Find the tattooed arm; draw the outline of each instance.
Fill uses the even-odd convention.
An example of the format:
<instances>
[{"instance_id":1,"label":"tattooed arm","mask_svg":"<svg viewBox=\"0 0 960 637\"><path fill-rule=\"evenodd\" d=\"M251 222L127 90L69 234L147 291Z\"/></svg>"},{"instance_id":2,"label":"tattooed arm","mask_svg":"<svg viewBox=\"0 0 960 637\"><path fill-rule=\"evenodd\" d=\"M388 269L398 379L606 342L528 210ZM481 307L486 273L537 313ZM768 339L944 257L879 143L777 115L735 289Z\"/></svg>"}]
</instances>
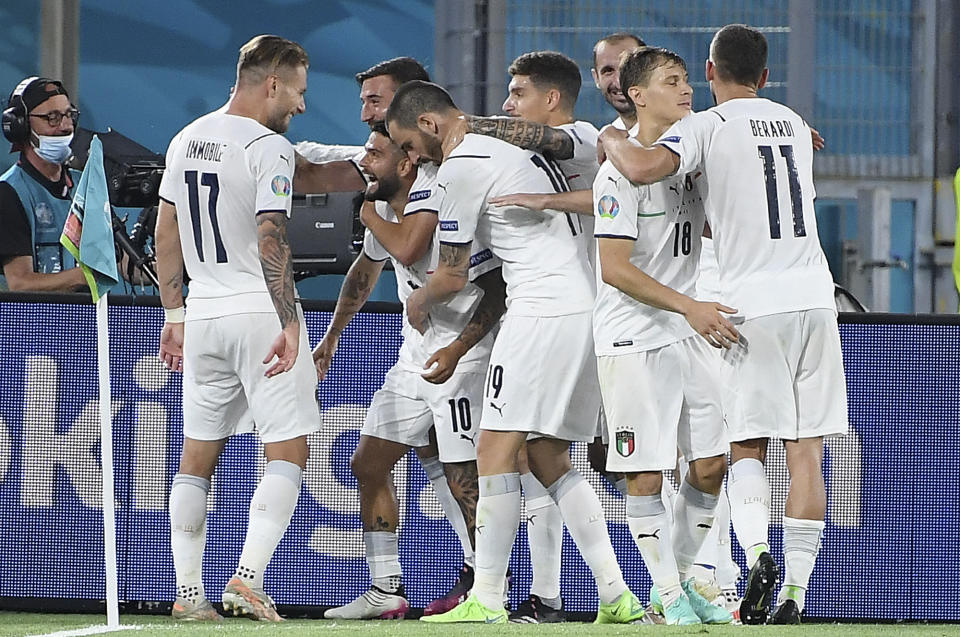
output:
<instances>
[{"instance_id":1,"label":"tattooed arm","mask_svg":"<svg viewBox=\"0 0 960 637\"><path fill-rule=\"evenodd\" d=\"M176 207L169 202L161 200L159 207L155 233L156 267L160 285L161 302L165 310L183 309L183 258L179 234ZM165 366L171 370L180 370L182 362L184 326L182 322L165 322L161 334L158 355Z\"/></svg>"},{"instance_id":2,"label":"tattooed arm","mask_svg":"<svg viewBox=\"0 0 960 637\"><path fill-rule=\"evenodd\" d=\"M534 151L556 160L563 160L572 158L574 154L574 144L572 139L565 131L519 118L509 117L481 117L466 115L467 132L491 136L528 150Z\"/></svg>"},{"instance_id":3,"label":"tattooed arm","mask_svg":"<svg viewBox=\"0 0 960 637\"><path fill-rule=\"evenodd\" d=\"M291 251L286 232L287 216L282 212L261 212L257 216L258 247L261 265L267 288L281 324L282 331L273 344L263 363L269 363L275 356L278 360L265 372L268 377L287 371L293 367L298 353L300 330L300 323L297 310L291 259Z\"/></svg>"},{"instance_id":4,"label":"tattooed arm","mask_svg":"<svg viewBox=\"0 0 960 637\"><path fill-rule=\"evenodd\" d=\"M460 359L488 333L499 321L506 309L506 285L503 279L501 269L497 268L478 277L472 282L484 291L481 300L468 323L453 342L433 354L427 361L424 368L428 369L436 363L437 367L429 373L423 375L424 379L435 384L442 384L452 376Z\"/></svg>"},{"instance_id":5,"label":"tattooed arm","mask_svg":"<svg viewBox=\"0 0 960 637\"><path fill-rule=\"evenodd\" d=\"M467 285L472 242L455 244L441 242L439 248L439 256L437 268L429 278L425 286L414 291L407 301L407 317L411 325L421 333L425 333L428 313L435 304L445 302Z\"/></svg>"},{"instance_id":6,"label":"tattooed arm","mask_svg":"<svg viewBox=\"0 0 960 637\"><path fill-rule=\"evenodd\" d=\"M323 338L313 350L313 358L319 380L324 380L338 346L340 336L355 314L363 306L376 284L385 262L373 260L361 253L351 266L342 284L334 313Z\"/></svg>"}]
</instances>

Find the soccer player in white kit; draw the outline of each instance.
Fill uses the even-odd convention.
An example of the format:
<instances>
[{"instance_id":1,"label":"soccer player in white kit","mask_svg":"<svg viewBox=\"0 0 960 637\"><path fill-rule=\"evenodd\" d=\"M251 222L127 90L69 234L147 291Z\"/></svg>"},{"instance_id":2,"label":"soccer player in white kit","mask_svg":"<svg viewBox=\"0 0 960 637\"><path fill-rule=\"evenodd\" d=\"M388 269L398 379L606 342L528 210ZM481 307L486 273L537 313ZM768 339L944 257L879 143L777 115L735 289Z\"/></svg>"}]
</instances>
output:
<instances>
[{"instance_id":1,"label":"soccer player in white kit","mask_svg":"<svg viewBox=\"0 0 960 637\"><path fill-rule=\"evenodd\" d=\"M772 623L798 623L824 526L826 495L822 470L824 435L846 434L848 426L845 382L831 275L818 238L814 208L811 131L803 119L787 107L756 96L767 80L767 41L761 32L743 25L727 25L714 36L705 70L718 106L683 119L666 132L654 149L634 149L613 130L600 135L608 156L626 176L637 183L651 183L675 173L703 172L706 214L713 233L724 302L736 307L745 320L739 329L743 339L725 353L725 409L729 415L732 466L729 493L734 528L747 556L750 572L740 614L743 623L765 623L780 570L768 552L770 490L763 466L769 437L783 439L791 481L783 524L786 573Z\"/></svg>"},{"instance_id":2,"label":"soccer player in white kit","mask_svg":"<svg viewBox=\"0 0 960 637\"><path fill-rule=\"evenodd\" d=\"M274 36L264 35L253 38L240 49L235 89L227 106L193 121L173 138L167 152L156 231L157 267L166 319L161 336L159 355L169 370L183 369L184 443L179 468L172 485L169 506L171 541L178 589L172 615L179 620L221 620L206 598L202 576L207 500L211 477L228 437L257 427L268 464L252 498L246 536L235 574L222 593L223 609L269 621L281 620L263 586L264 571L293 516L308 455L306 436L321 426L306 326L296 300L285 225L291 206L294 159L292 145L283 137L292 116L303 112L308 56L299 44ZM182 292L184 267L190 274L189 311L184 312Z\"/></svg>"},{"instance_id":3,"label":"soccer player in white kit","mask_svg":"<svg viewBox=\"0 0 960 637\"><path fill-rule=\"evenodd\" d=\"M592 439L598 406L590 324L593 295L590 271L563 215L491 206L487 199L502 193L551 190L562 175L536 154L478 134L455 138L454 127L462 115L443 88L426 82L411 82L398 89L386 118L391 137L414 159L441 162L437 185L445 192L440 211L440 255L437 270L407 301L408 318L414 326L424 325L437 305L466 286L472 242L479 240L501 259L507 288L507 312L490 356L478 449L480 496L477 507L476 577L472 593L466 601L448 613L422 618L427 621L497 623L508 621L502 598L502 584L520 517L520 485L516 454L528 436L528 456L532 470L558 505L569 530L597 582L600 603L598 623L626 623L643 618L642 605L626 587L608 535L602 505L588 483L570 465L568 450L571 441Z\"/></svg>"},{"instance_id":4,"label":"soccer player in white kit","mask_svg":"<svg viewBox=\"0 0 960 637\"><path fill-rule=\"evenodd\" d=\"M464 492L462 487L470 483L461 472L441 464L435 436L431 436L430 444L416 448L416 453L446 517L457 535L465 559L459 570L457 581L446 594L428 604L424 613L443 612L461 602L473 584L473 535L464 516L464 508L471 508L475 498L475 485ZM372 126L383 120L394 93L401 84L414 79L429 80L429 76L421 63L410 57L399 57L382 61L356 74L355 78L360 88L361 120ZM368 186L358 163L366 152L361 148L353 159L315 163L298 154L293 187L298 192L327 192L361 190ZM387 229L382 235L386 249L398 260L409 265L422 260L432 242L437 224L435 214L410 216L407 224L386 226L379 222L378 227ZM337 346L339 337L335 323L331 323L324 338L313 351L317 365L328 364ZM412 189L423 210L423 194L435 188L436 167L425 166L417 176L418 182ZM455 357L450 354L462 354L461 341L450 348L443 348L436 353L444 368L435 370L436 374L443 374ZM318 368L321 377L326 370ZM378 222L374 214L369 220Z\"/></svg>"},{"instance_id":5,"label":"soccer player in white kit","mask_svg":"<svg viewBox=\"0 0 960 637\"><path fill-rule=\"evenodd\" d=\"M592 263L594 254L592 200L590 188L599 166L596 155L597 130L591 123L574 120L574 110L581 83L580 70L572 59L555 51L536 51L521 55L512 62L508 70L512 78L502 110L514 119L465 116L468 131L492 136L530 150L537 150L548 145L553 157L565 157L554 162L563 174L565 180L558 180L558 193L520 193L490 198L490 203L505 206L516 206L565 215L571 231L580 242L584 258ZM554 623L564 620L560 590L560 578L563 525L559 510L545 489L530 471L524 447L520 454L520 477L524 494L527 518L527 534L530 551L533 578L528 599L510 613L510 620L519 623ZM532 145L531 140L542 140Z\"/></svg>"},{"instance_id":6,"label":"soccer player in white kit","mask_svg":"<svg viewBox=\"0 0 960 637\"><path fill-rule=\"evenodd\" d=\"M644 41L633 33L617 32L604 37L596 42L593 49L593 65L591 73L595 85L605 100L619 114L610 124L623 131L631 129L636 123L636 111L633 103L621 89L619 77L619 69L621 58L624 53L645 45Z\"/></svg>"},{"instance_id":7,"label":"soccer player in white kit","mask_svg":"<svg viewBox=\"0 0 960 637\"><path fill-rule=\"evenodd\" d=\"M598 212L596 229L601 277L594 317L594 338L611 450L607 454L607 470L625 474L627 481L626 511L629 527L654 582L650 601L669 624L730 623L733 615L703 598L694 588L691 567L711 526L726 468L727 439L724 429L718 371L710 346L724 333L735 339L735 329L720 313L734 311L718 303L693 300L699 265L700 239L705 221L697 174L679 174L653 186L637 186L622 176L610 162L603 163L592 188ZM620 82L637 108L636 143L651 146L671 124L690 112L692 96L683 59L671 51L646 47L628 53L620 69ZM691 466L676 498L672 526L661 493L663 471L675 468L678 447Z\"/></svg>"},{"instance_id":8,"label":"soccer player in white kit","mask_svg":"<svg viewBox=\"0 0 960 637\"><path fill-rule=\"evenodd\" d=\"M489 251L478 244L472 258L471 278L488 287L489 295L471 283L437 312L428 329L422 335L404 321L399 360L387 374L382 388L375 393L361 432L360 442L351 459L351 468L358 481L364 544L372 581L370 589L349 604L325 611L325 619L402 619L408 609L401 578L397 527L399 515L391 471L398 460L412 447L426 447L431 430L435 430L440 460L457 482L463 499L468 531L472 536L477 488L475 438L481 415L483 380L493 336L487 333L502 315L503 285L498 263ZM402 240L402 226L427 218L435 225L439 202L433 165L417 168L387 135L383 123L375 124L359 164L369 179L362 218L367 228L363 249L345 278L331 324L315 352L315 360L322 376L328 369L340 335L368 297L387 259L393 261L401 302L426 282L427 274L437 266L437 243L432 234L428 245L415 260L395 257ZM429 372L436 351L460 345L465 349L455 355L455 371L445 364ZM492 301L499 306L493 311L474 311ZM423 183L428 173L433 184Z\"/></svg>"}]
</instances>

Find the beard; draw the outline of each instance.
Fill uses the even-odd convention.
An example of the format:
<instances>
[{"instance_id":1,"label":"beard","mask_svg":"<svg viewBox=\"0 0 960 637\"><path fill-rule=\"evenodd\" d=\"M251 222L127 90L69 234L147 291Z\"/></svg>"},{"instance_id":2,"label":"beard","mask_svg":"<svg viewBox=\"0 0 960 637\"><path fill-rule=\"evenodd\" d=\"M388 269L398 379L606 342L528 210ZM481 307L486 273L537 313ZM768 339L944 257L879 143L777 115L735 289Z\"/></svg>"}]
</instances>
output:
<instances>
[{"instance_id":1,"label":"beard","mask_svg":"<svg viewBox=\"0 0 960 637\"><path fill-rule=\"evenodd\" d=\"M364 192L364 199L367 201L387 201L397 193L400 188L400 184L398 175L395 174L386 176L378 176L376 180L368 184Z\"/></svg>"},{"instance_id":2,"label":"beard","mask_svg":"<svg viewBox=\"0 0 960 637\"><path fill-rule=\"evenodd\" d=\"M279 134L284 134L288 130L291 117L288 111L272 113L265 124L267 128Z\"/></svg>"},{"instance_id":3,"label":"beard","mask_svg":"<svg viewBox=\"0 0 960 637\"><path fill-rule=\"evenodd\" d=\"M632 114L635 110L635 106L622 92L620 97L616 97L608 91L604 93L605 101L620 114Z\"/></svg>"}]
</instances>

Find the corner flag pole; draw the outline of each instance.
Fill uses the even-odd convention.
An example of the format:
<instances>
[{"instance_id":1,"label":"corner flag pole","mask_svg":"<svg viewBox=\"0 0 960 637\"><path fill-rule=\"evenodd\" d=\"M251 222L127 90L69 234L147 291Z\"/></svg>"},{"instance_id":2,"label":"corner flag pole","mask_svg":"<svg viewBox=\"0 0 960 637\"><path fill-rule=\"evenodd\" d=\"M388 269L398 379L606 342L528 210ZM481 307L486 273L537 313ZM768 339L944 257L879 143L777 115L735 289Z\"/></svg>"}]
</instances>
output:
<instances>
[{"instance_id":1,"label":"corner flag pole","mask_svg":"<svg viewBox=\"0 0 960 637\"><path fill-rule=\"evenodd\" d=\"M108 316L108 293L104 293L96 302L99 397L102 480L105 571L106 583L107 628L119 628L118 583L118 569L116 539L116 504L114 492L114 474L109 351Z\"/></svg>"}]
</instances>

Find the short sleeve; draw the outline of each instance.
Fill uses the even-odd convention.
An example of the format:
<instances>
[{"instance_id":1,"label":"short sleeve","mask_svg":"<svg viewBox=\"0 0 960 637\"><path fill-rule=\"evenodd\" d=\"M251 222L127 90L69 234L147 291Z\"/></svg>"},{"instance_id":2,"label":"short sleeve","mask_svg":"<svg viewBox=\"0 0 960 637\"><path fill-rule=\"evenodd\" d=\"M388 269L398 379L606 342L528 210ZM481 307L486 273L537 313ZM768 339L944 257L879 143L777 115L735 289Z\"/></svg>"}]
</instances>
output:
<instances>
[{"instance_id":1,"label":"short sleeve","mask_svg":"<svg viewBox=\"0 0 960 637\"><path fill-rule=\"evenodd\" d=\"M363 253L370 259L374 261L383 261L388 259L390 255L369 229L366 229L364 234L363 247Z\"/></svg>"},{"instance_id":2,"label":"short sleeve","mask_svg":"<svg viewBox=\"0 0 960 637\"><path fill-rule=\"evenodd\" d=\"M439 212L439 229L438 238L441 243L465 244L473 241L480 216L486 201L486 192L478 181L474 167L475 160L471 158L452 156L447 159L438 171L437 188L441 193Z\"/></svg>"},{"instance_id":3,"label":"short sleeve","mask_svg":"<svg viewBox=\"0 0 960 637\"><path fill-rule=\"evenodd\" d=\"M714 132L723 122L723 118L713 109L691 114L677 122L666 131L657 142L678 156L680 161L676 174L692 173L701 166L708 150L709 144Z\"/></svg>"},{"instance_id":4,"label":"short sleeve","mask_svg":"<svg viewBox=\"0 0 960 637\"><path fill-rule=\"evenodd\" d=\"M608 169L601 170L596 179L593 190L595 223L594 234L596 238L623 238L636 239L638 235L637 220L637 213L641 203L640 190L625 177L616 171Z\"/></svg>"},{"instance_id":5,"label":"short sleeve","mask_svg":"<svg viewBox=\"0 0 960 637\"><path fill-rule=\"evenodd\" d=\"M293 175L294 171L294 152L291 143L281 135L273 134L256 140L247 147L249 165L256 182L256 203L254 212L258 214L264 212L282 212L289 217L291 209Z\"/></svg>"},{"instance_id":6,"label":"short sleeve","mask_svg":"<svg viewBox=\"0 0 960 637\"><path fill-rule=\"evenodd\" d=\"M375 261L383 261L391 257L388 251L370 230L366 229L364 235L363 250L367 257ZM382 200L373 202L376 212L379 216L387 221L396 222L396 216L394 212L387 202ZM371 205L368 201L362 205Z\"/></svg>"},{"instance_id":7,"label":"short sleeve","mask_svg":"<svg viewBox=\"0 0 960 637\"><path fill-rule=\"evenodd\" d=\"M167 169L162 173L158 194L161 199L171 204L175 204L176 196L175 184L171 181L175 178L169 168L174 164L173 160L181 138L181 133L178 133L171 141L168 147L165 158L165 165Z\"/></svg>"},{"instance_id":8,"label":"short sleeve","mask_svg":"<svg viewBox=\"0 0 960 637\"><path fill-rule=\"evenodd\" d=\"M434 214L438 214L442 197L441 193L437 185L438 169L432 165L423 165L418 168L418 174L408 194L408 199L403 212L404 216L421 212L428 212Z\"/></svg>"}]
</instances>

